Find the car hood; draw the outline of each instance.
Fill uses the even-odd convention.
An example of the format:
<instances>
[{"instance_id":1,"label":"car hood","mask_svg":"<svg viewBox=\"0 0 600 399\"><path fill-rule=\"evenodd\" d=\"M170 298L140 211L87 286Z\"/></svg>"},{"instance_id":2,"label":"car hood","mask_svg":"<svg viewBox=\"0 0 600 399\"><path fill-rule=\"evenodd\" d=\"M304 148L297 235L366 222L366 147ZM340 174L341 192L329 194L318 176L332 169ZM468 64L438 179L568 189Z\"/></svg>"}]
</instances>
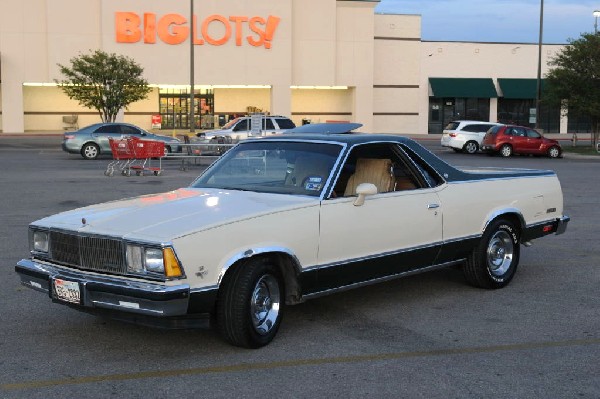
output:
<instances>
[{"instance_id":1,"label":"car hood","mask_svg":"<svg viewBox=\"0 0 600 399\"><path fill-rule=\"evenodd\" d=\"M319 199L315 197L297 196L214 189L184 188L169 192L143 196L89 206L61 213L38 220L31 224L38 227L68 230L88 234L106 235L128 239L168 242L176 238L200 231L262 215L287 211L307 206L318 204Z\"/></svg>"}]
</instances>

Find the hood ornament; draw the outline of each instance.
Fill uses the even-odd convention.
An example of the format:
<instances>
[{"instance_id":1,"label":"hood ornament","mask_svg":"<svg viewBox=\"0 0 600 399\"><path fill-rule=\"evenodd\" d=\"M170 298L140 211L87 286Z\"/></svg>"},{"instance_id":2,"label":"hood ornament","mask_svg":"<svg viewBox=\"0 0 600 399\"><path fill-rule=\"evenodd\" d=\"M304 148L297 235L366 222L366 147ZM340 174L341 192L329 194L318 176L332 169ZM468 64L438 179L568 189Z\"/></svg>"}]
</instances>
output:
<instances>
[{"instance_id":1,"label":"hood ornament","mask_svg":"<svg viewBox=\"0 0 600 399\"><path fill-rule=\"evenodd\" d=\"M81 221L84 226L87 224L87 220L84 218L82 218Z\"/></svg>"}]
</instances>

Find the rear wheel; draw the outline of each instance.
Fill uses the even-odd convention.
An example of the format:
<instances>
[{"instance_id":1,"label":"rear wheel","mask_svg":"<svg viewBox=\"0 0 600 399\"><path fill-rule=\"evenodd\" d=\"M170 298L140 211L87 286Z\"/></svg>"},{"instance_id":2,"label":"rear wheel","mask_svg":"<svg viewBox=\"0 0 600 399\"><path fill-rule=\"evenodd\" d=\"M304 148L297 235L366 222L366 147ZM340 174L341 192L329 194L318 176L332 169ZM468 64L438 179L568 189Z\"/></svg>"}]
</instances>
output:
<instances>
[{"instance_id":1,"label":"rear wheel","mask_svg":"<svg viewBox=\"0 0 600 399\"><path fill-rule=\"evenodd\" d=\"M551 158L556 158L560 157L561 153L560 149L556 146L552 146L548 151L548 156Z\"/></svg>"},{"instance_id":2,"label":"rear wheel","mask_svg":"<svg viewBox=\"0 0 600 399\"><path fill-rule=\"evenodd\" d=\"M476 141L469 141L464 145L463 149L466 153L470 154L474 154L478 152L479 147Z\"/></svg>"},{"instance_id":3,"label":"rear wheel","mask_svg":"<svg viewBox=\"0 0 600 399\"><path fill-rule=\"evenodd\" d=\"M511 145L507 144L505 144L501 147L500 152L500 154L504 157L509 157L513 154L513 150Z\"/></svg>"},{"instance_id":4,"label":"rear wheel","mask_svg":"<svg viewBox=\"0 0 600 399\"><path fill-rule=\"evenodd\" d=\"M216 310L216 320L218 329L224 338L233 345L249 348L256 348L264 346L271 342L276 334L281 322L284 305L284 288L279 270L276 266L266 259L258 259L237 265L228 272L219 291Z\"/></svg>"},{"instance_id":5,"label":"rear wheel","mask_svg":"<svg viewBox=\"0 0 600 399\"><path fill-rule=\"evenodd\" d=\"M87 143L82 147L81 152L82 157L86 159L91 160L97 159L98 156L100 152L99 150L99 146L97 144L93 143Z\"/></svg>"},{"instance_id":6,"label":"rear wheel","mask_svg":"<svg viewBox=\"0 0 600 399\"><path fill-rule=\"evenodd\" d=\"M519 243L519 231L515 225L510 221L505 219L498 219L490 224L486 229L480 242L468 258L463 269L465 277L469 283L477 287L494 289L506 286L512 279L516 271L519 261L520 250Z\"/></svg>"}]
</instances>

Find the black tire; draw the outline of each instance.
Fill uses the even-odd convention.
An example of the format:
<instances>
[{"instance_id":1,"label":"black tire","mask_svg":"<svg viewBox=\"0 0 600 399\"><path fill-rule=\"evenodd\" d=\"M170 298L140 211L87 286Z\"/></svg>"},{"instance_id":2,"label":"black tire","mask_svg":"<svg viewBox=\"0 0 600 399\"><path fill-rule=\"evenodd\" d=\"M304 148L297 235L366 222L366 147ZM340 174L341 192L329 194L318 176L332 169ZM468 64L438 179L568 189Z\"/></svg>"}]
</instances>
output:
<instances>
[{"instance_id":1,"label":"black tire","mask_svg":"<svg viewBox=\"0 0 600 399\"><path fill-rule=\"evenodd\" d=\"M508 144L504 144L500 149L499 153L504 157L509 157L513 154L513 150L512 146Z\"/></svg>"},{"instance_id":2,"label":"black tire","mask_svg":"<svg viewBox=\"0 0 600 399\"><path fill-rule=\"evenodd\" d=\"M258 348L269 344L275 336L281 323L284 307L284 287L279 269L266 259L257 259L237 265L227 273L219 290L216 308L216 322L218 330L224 339L233 345L248 348Z\"/></svg>"},{"instance_id":3,"label":"black tire","mask_svg":"<svg viewBox=\"0 0 600 399\"><path fill-rule=\"evenodd\" d=\"M548 151L548 156L551 158L558 158L561 156L561 152L560 148L556 146L552 146Z\"/></svg>"},{"instance_id":4,"label":"black tire","mask_svg":"<svg viewBox=\"0 0 600 399\"><path fill-rule=\"evenodd\" d=\"M81 154L83 158L89 160L93 160L97 159L100 153L100 150L98 145L94 143L87 143L82 146L81 150Z\"/></svg>"},{"instance_id":5,"label":"black tire","mask_svg":"<svg viewBox=\"0 0 600 399\"><path fill-rule=\"evenodd\" d=\"M480 242L467 259L463 269L466 280L472 285L476 287L491 289L497 289L506 286L512 279L516 272L519 261L520 251L519 241L520 235L520 231L512 222L505 219L497 219L491 223L486 229Z\"/></svg>"},{"instance_id":6,"label":"black tire","mask_svg":"<svg viewBox=\"0 0 600 399\"><path fill-rule=\"evenodd\" d=\"M469 141L463 146L463 150L464 152L469 154L473 154L477 153L479 149L479 145L474 141Z\"/></svg>"}]
</instances>

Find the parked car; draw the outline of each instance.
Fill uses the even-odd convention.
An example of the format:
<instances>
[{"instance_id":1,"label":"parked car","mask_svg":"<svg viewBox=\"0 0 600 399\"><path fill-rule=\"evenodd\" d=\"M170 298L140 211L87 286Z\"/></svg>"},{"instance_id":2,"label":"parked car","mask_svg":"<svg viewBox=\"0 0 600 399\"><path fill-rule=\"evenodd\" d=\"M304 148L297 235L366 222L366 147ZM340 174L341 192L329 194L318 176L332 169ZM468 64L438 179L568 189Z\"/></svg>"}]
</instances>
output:
<instances>
[{"instance_id":1,"label":"parked car","mask_svg":"<svg viewBox=\"0 0 600 399\"><path fill-rule=\"evenodd\" d=\"M451 148L457 152L465 152L471 154L477 153L481 146L481 144L486 133L489 129L495 126L502 126L498 123L464 120L450 122L444 129L441 139L441 146Z\"/></svg>"},{"instance_id":2,"label":"parked car","mask_svg":"<svg viewBox=\"0 0 600 399\"><path fill-rule=\"evenodd\" d=\"M505 157L509 157L514 154L522 154L545 155L551 158L557 158L562 156L562 149L558 141L546 138L542 135L533 129L525 127L512 125L504 125L490 129L486 134L482 143L482 150L492 155L498 153Z\"/></svg>"},{"instance_id":3,"label":"parked car","mask_svg":"<svg viewBox=\"0 0 600 399\"><path fill-rule=\"evenodd\" d=\"M248 116L235 118L224 125L221 129L199 132L195 135L207 142L219 138L224 138L232 142L254 137L259 137L276 134L280 134L288 130L296 127L293 121L287 117L270 115L264 116ZM257 124L253 127L253 121Z\"/></svg>"},{"instance_id":4,"label":"parked car","mask_svg":"<svg viewBox=\"0 0 600 399\"><path fill-rule=\"evenodd\" d=\"M165 152L181 152L180 142L177 138L153 134L139 127L125 123L97 123L85 127L75 131L65 132L62 144L62 149L68 153L79 154L84 158L90 160L95 159L102 154L112 154L108 138L119 139L128 136L136 137L146 140L156 140L165 142Z\"/></svg>"},{"instance_id":5,"label":"parked car","mask_svg":"<svg viewBox=\"0 0 600 399\"><path fill-rule=\"evenodd\" d=\"M30 256L15 265L23 285L43 292L54 301L84 311L148 325L188 327L211 318L224 338L234 345L255 348L268 344L276 335L287 306L335 292L453 265L461 265L467 282L477 287L492 289L507 286L516 273L522 244L528 247L534 239L565 232L570 217L564 215L561 186L555 172L543 170L477 168L457 170L414 141L394 135L360 134L293 134L242 141L216 161L188 187L168 192L89 206L43 218L29 225Z\"/></svg>"}]
</instances>

